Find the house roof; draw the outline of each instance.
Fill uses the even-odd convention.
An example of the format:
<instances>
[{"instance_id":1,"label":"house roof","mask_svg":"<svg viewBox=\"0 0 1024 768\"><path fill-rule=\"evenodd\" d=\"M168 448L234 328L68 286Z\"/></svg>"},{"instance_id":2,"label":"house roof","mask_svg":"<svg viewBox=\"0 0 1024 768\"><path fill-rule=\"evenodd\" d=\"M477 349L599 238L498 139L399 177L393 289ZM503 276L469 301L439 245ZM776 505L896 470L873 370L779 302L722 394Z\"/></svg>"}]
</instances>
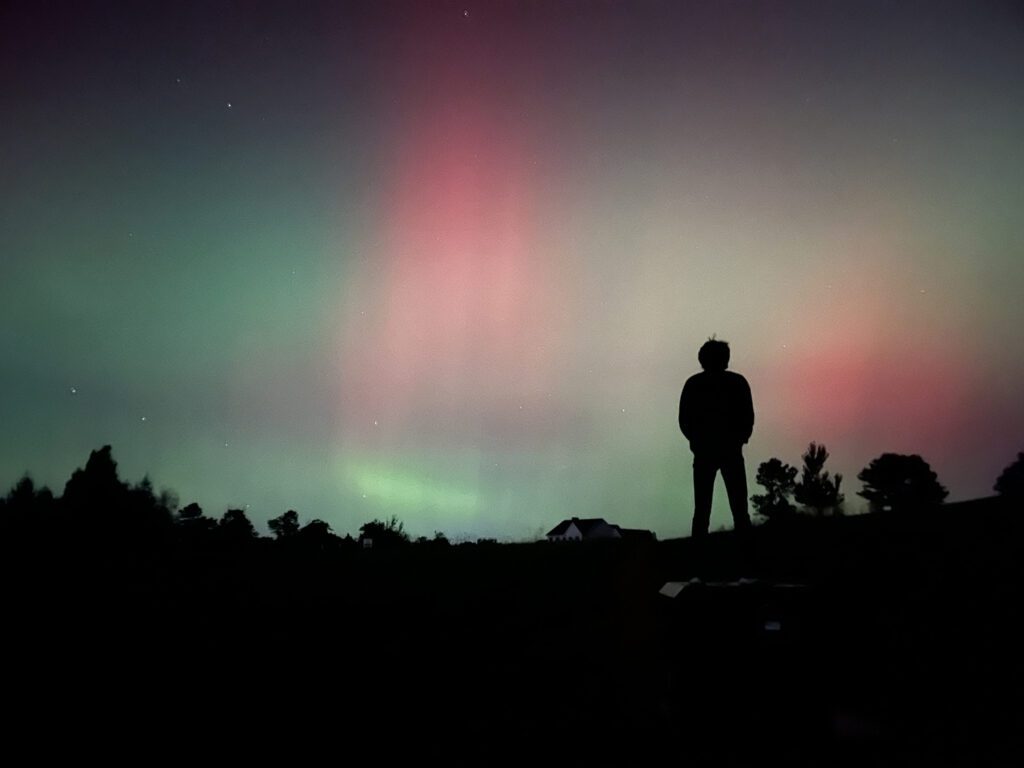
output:
<instances>
[{"instance_id":1,"label":"house roof","mask_svg":"<svg viewBox=\"0 0 1024 768\"><path fill-rule=\"evenodd\" d=\"M592 530L604 525L610 525L602 518L571 518L561 522L554 528L545 535L548 536L557 536L564 535L570 525L575 524L585 538Z\"/></svg>"},{"instance_id":2,"label":"house roof","mask_svg":"<svg viewBox=\"0 0 1024 768\"><path fill-rule=\"evenodd\" d=\"M644 529L631 529L612 524L601 518L570 518L562 521L545 535L547 537L564 536L571 525L575 524L584 539L592 533L603 526L611 528L618 532L622 539L641 540L656 540L656 536L652 531Z\"/></svg>"}]
</instances>

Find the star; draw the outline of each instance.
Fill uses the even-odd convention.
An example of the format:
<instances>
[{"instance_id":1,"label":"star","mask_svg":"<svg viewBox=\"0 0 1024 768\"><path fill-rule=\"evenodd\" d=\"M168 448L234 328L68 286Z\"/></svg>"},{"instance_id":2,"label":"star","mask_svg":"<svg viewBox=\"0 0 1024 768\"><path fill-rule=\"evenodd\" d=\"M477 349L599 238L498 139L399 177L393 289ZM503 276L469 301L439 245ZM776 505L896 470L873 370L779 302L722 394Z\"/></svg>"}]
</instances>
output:
<instances>
[{"instance_id":1,"label":"star","mask_svg":"<svg viewBox=\"0 0 1024 768\"><path fill-rule=\"evenodd\" d=\"M469 15L469 11L467 10L463 10L463 15L464 17L468 17Z\"/></svg>"},{"instance_id":2,"label":"star","mask_svg":"<svg viewBox=\"0 0 1024 768\"><path fill-rule=\"evenodd\" d=\"M378 421L376 420L374 420L374 426L377 426L378 425Z\"/></svg>"},{"instance_id":3,"label":"star","mask_svg":"<svg viewBox=\"0 0 1024 768\"><path fill-rule=\"evenodd\" d=\"M77 388L75 387L71 387L70 389L70 393L73 395L77 394Z\"/></svg>"},{"instance_id":4,"label":"star","mask_svg":"<svg viewBox=\"0 0 1024 768\"><path fill-rule=\"evenodd\" d=\"M227 108L231 109L232 108L232 104L231 102L227 102Z\"/></svg>"},{"instance_id":5,"label":"star","mask_svg":"<svg viewBox=\"0 0 1024 768\"><path fill-rule=\"evenodd\" d=\"M142 422L144 422L148 419L147 418L146 416L142 416L141 419Z\"/></svg>"}]
</instances>

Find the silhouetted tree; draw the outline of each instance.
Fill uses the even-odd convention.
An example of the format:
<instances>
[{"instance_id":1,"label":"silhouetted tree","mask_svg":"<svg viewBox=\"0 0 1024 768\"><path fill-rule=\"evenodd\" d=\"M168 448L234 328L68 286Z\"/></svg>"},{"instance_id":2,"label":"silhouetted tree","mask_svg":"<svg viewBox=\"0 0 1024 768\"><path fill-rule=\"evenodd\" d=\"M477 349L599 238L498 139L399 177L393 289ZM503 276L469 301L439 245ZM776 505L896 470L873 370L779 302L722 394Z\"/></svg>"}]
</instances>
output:
<instances>
[{"instance_id":1,"label":"silhouetted tree","mask_svg":"<svg viewBox=\"0 0 1024 768\"><path fill-rule=\"evenodd\" d=\"M383 522L376 519L360 526L360 543L368 539L372 541L372 547L377 548L382 547L386 548L403 545L409 542L409 538L404 529L404 525L396 516L392 516L389 521Z\"/></svg>"},{"instance_id":2,"label":"silhouetted tree","mask_svg":"<svg viewBox=\"0 0 1024 768\"><path fill-rule=\"evenodd\" d=\"M129 556L140 555L139 545L154 545L167 540L172 524L170 505L176 505L176 499L168 492L158 497L154 492L148 476L132 487L120 480L110 445L92 451L84 468L76 469L66 484L61 504L65 514L64 535L71 540L80 540Z\"/></svg>"},{"instance_id":3,"label":"silhouetted tree","mask_svg":"<svg viewBox=\"0 0 1024 768\"><path fill-rule=\"evenodd\" d=\"M324 520L314 519L301 528L295 535L295 540L303 550L324 551L333 551L338 548L341 540L333 532L330 526Z\"/></svg>"},{"instance_id":4,"label":"silhouetted tree","mask_svg":"<svg viewBox=\"0 0 1024 768\"><path fill-rule=\"evenodd\" d=\"M795 489L796 468L784 463L776 457L759 465L756 477L756 482L766 489L766 494L753 495L751 499L756 513L772 523L790 518L795 514L796 510L790 499Z\"/></svg>"},{"instance_id":5,"label":"silhouetted tree","mask_svg":"<svg viewBox=\"0 0 1024 768\"><path fill-rule=\"evenodd\" d=\"M5 509L20 507L30 508L34 505L37 493L34 482L30 475L26 474L15 483L7 494L0 502Z\"/></svg>"},{"instance_id":6,"label":"silhouetted tree","mask_svg":"<svg viewBox=\"0 0 1024 768\"><path fill-rule=\"evenodd\" d=\"M828 471L823 471L823 467L829 456L825 446L812 442L802 457L803 463L800 482L796 483L794 494L796 501L820 516L829 510L834 514L840 514L844 496L839 491L843 475L837 473L833 478Z\"/></svg>"},{"instance_id":7,"label":"silhouetted tree","mask_svg":"<svg viewBox=\"0 0 1024 768\"><path fill-rule=\"evenodd\" d=\"M220 520L217 527L218 536L222 542L232 544L244 544L255 540L257 536L254 526L242 509L229 509Z\"/></svg>"},{"instance_id":8,"label":"silhouetted tree","mask_svg":"<svg viewBox=\"0 0 1024 768\"><path fill-rule=\"evenodd\" d=\"M218 521L205 515L199 504L193 502L179 510L175 518L175 525L179 541L191 547L195 547L209 540L218 526Z\"/></svg>"},{"instance_id":9,"label":"silhouetted tree","mask_svg":"<svg viewBox=\"0 0 1024 768\"><path fill-rule=\"evenodd\" d=\"M203 510L198 503L193 502L178 511L176 521L180 524L187 524L202 519L210 520L210 518L205 518Z\"/></svg>"},{"instance_id":10,"label":"silhouetted tree","mask_svg":"<svg viewBox=\"0 0 1024 768\"><path fill-rule=\"evenodd\" d=\"M45 486L37 489L33 480L30 475L26 474L19 480L15 484L4 498L0 502L4 510L10 513L21 512L30 513L40 506L52 503L53 497L52 492Z\"/></svg>"},{"instance_id":11,"label":"silhouetted tree","mask_svg":"<svg viewBox=\"0 0 1024 768\"><path fill-rule=\"evenodd\" d=\"M299 531L298 514L293 510L289 510L280 516L272 519L268 521L268 525L277 540L283 540L295 536Z\"/></svg>"},{"instance_id":12,"label":"silhouetted tree","mask_svg":"<svg viewBox=\"0 0 1024 768\"><path fill-rule=\"evenodd\" d=\"M129 488L127 492L127 509L130 516L129 525L139 530L144 528L150 533L161 532L171 524L173 512L177 507L178 501L175 495L171 492L164 490L158 496L154 493L151 481L147 474L138 484Z\"/></svg>"},{"instance_id":13,"label":"silhouetted tree","mask_svg":"<svg viewBox=\"0 0 1024 768\"><path fill-rule=\"evenodd\" d=\"M0 499L0 527L10 536L19 537L31 531L37 531L48 525L52 525L54 501L51 491L45 487L37 489L31 477L26 474L13 486L6 496Z\"/></svg>"},{"instance_id":14,"label":"silhouetted tree","mask_svg":"<svg viewBox=\"0 0 1024 768\"><path fill-rule=\"evenodd\" d=\"M939 506L948 494L948 490L938 482L936 474L920 456L885 453L875 459L857 475L864 484L864 489L857 493L869 501L872 511L902 511Z\"/></svg>"},{"instance_id":15,"label":"silhouetted tree","mask_svg":"<svg viewBox=\"0 0 1024 768\"><path fill-rule=\"evenodd\" d=\"M91 452L85 467L76 469L65 485L62 502L66 507L76 510L88 509L98 511L123 505L128 488L118 477L116 462L112 459L112 450L110 445L106 445Z\"/></svg>"},{"instance_id":16,"label":"silhouetted tree","mask_svg":"<svg viewBox=\"0 0 1024 768\"><path fill-rule=\"evenodd\" d=\"M1024 453L1018 453L1016 461L1005 468L994 485L994 490L1004 498L1016 500L1024 500Z\"/></svg>"}]
</instances>

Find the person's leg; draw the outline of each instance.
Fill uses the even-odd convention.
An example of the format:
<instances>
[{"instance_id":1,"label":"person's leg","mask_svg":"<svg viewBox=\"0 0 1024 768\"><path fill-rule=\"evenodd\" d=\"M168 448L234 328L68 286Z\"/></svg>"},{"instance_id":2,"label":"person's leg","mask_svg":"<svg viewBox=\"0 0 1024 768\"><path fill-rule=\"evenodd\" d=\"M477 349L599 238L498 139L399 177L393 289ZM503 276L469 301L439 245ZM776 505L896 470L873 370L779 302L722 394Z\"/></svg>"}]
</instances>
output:
<instances>
[{"instance_id":1,"label":"person's leg","mask_svg":"<svg viewBox=\"0 0 1024 768\"><path fill-rule=\"evenodd\" d=\"M747 482L744 459L740 450L723 460L721 469L726 488L734 523L735 535L737 545L738 567L746 575L759 570L753 546L753 532L748 512L747 491Z\"/></svg>"},{"instance_id":2,"label":"person's leg","mask_svg":"<svg viewBox=\"0 0 1024 768\"><path fill-rule=\"evenodd\" d=\"M747 482L744 459L741 451L737 450L722 461L721 468L723 479L725 483L735 529L739 532L745 532L750 529L751 523L748 512L747 487Z\"/></svg>"},{"instance_id":3,"label":"person's leg","mask_svg":"<svg viewBox=\"0 0 1024 768\"><path fill-rule=\"evenodd\" d=\"M709 457L695 454L693 466L694 511L691 534L692 538L699 538L704 536L708 533L712 503L712 497L714 482L718 467L716 461Z\"/></svg>"}]
</instances>

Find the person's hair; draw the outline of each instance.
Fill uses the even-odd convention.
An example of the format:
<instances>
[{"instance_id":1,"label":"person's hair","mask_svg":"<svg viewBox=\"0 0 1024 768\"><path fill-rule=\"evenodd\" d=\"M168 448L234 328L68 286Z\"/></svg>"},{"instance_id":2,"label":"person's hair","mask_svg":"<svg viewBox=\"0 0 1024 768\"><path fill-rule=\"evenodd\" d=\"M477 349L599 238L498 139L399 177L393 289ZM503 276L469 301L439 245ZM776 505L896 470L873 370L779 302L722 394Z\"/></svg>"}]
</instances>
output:
<instances>
[{"instance_id":1,"label":"person's hair","mask_svg":"<svg viewBox=\"0 0 1024 768\"><path fill-rule=\"evenodd\" d=\"M698 359L701 365L704 370L725 370L728 366L730 355L730 351L728 342L710 337L701 347L698 353Z\"/></svg>"}]
</instances>

